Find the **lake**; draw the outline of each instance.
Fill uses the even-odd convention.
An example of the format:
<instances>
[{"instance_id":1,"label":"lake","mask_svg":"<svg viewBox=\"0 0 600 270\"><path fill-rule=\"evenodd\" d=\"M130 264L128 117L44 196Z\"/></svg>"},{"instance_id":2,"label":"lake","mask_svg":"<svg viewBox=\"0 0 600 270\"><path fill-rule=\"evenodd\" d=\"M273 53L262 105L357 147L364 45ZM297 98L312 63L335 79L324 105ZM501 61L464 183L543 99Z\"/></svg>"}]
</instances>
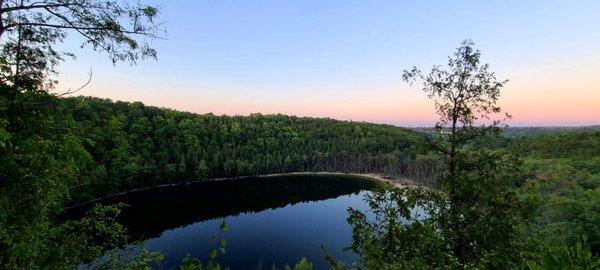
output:
<instances>
[{"instance_id":1,"label":"lake","mask_svg":"<svg viewBox=\"0 0 600 270\"><path fill-rule=\"evenodd\" d=\"M316 269L326 269L327 265L323 258L321 246L325 246L333 257L346 263L359 263L357 255L345 250L351 243L351 227L346 223L348 207L367 211L368 206L363 200L365 195L379 184L369 179L346 175L289 175L201 182L195 183L146 189L104 199L102 203L114 203L121 202L126 204L119 221L127 228L134 240L145 240L145 245L149 250L162 252L166 257L158 268L169 269L176 267L188 253L206 263L211 250L218 247L218 241L210 238L220 233L219 224L223 218L230 229L221 236L228 241L225 255L219 255L217 262L232 269L271 269L272 264L283 270L284 265L293 266L301 257L305 257L314 263Z\"/></svg>"}]
</instances>

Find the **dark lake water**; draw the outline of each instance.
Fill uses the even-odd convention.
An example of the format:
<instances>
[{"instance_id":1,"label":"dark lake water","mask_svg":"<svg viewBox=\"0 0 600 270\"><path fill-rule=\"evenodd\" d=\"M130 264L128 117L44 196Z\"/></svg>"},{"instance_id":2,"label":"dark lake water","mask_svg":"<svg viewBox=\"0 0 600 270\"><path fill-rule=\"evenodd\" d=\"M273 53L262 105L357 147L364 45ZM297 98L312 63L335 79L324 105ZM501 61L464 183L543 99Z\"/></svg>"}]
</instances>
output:
<instances>
[{"instance_id":1,"label":"dark lake water","mask_svg":"<svg viewBox=\"0 0 600 270\"><path fill-rule=\"evenodd\" d=\"M285 264L293 266L301 257L305 257L314 263L316 269L327 269L320 246L326 246L330 254L338 260L348 263L358 263L358 257L349 251L343 250L351 244L351 227L346 223L348 207L367 210L363 197L378 184L370 180L350 176L330 175L294 175L204 182L185 185L154 188L130 193L106 199L103 203L123 202L128 205L123 211L119 222L125 225L134 239L146 240L144 245L150 250L163 252L165 259L157 268L166 269L177 267L188 253L205 262L211 250L219 246L211 237L219 233L219 225L222 217L230 230L222 235L228 242L225 255L219 255L218 262L233 269L270 269L274 263L281 270Z\"/></svg>"}]
</instances>

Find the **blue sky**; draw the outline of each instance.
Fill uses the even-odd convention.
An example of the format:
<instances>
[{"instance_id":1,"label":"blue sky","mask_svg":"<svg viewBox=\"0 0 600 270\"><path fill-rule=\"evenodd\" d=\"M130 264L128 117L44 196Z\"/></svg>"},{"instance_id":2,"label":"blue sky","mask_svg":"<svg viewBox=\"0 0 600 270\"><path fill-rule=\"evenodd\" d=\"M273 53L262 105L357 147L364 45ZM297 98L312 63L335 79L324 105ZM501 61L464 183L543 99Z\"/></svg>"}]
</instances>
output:
<instances>
[{"instance_id":1,"label":"blue sky","mask_svg":"<svg viewBox=\"0 0 600 270\"><path fill-rule=\"evenodd\" d=\"M146 61L132 67L126 64L111 65L109 60L101 54L77 49L76 39L65 45L79 53L79 60L63 64L62 88L75 87L84 81L89 68L93 69L93 82L81 94L130 101L142 101L148 104L201 113L212 112L218 114L283 113L415 126L433 124L435 120L432 107L419 89L401 82L402 71L414 65L426 69L435 64L445 64L448 55L465 39L472 39L483 53L483 60L490 63L500 77L512 80L504 91L503 105L514 117L512 125L583 125L600 123L600 61L600 1L290 1L162 1L145 1L162 7L162 18L166 23L167 39L152 42L160 54L158 61Z\"/></svg>"}]
</instances>

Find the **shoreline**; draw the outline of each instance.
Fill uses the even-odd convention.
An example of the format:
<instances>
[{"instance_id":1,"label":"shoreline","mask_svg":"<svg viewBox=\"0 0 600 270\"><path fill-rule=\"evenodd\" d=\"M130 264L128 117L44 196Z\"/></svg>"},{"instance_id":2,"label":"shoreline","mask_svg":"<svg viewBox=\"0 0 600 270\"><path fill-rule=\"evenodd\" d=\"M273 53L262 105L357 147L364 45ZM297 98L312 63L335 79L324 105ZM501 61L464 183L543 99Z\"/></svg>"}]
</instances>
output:
<instances>
[{"instance_id":1,"label":"shoreline","mask_svg":"<svg viewBox=\"0 0 600 270\"><path fill-rule=\"evenodd\" d=\"M292 172L288 173L278 173L244 177L240 178L256 177L254 178L263 178L284 176L299 175L310 175L341 176L349 176L361 178L367 178L374 181L389 183L396 187L402 188L405 187L426 187L426 185L407 178L397 178L387 177L380 174L372 173L355 173L333 172ZM216 179L210 179L215 181L224 180L237 179L235 178L220 178Z\"/></svg>"},{"instance_id":2,"label":"shoreline","mask_svg":"<svg viewBox=\"0 0 600 270\"><path fill-rule=\"evenodd\" d=\"M259 175L255 175L231 177L214 178L187 182L164 184L155 186L139 188L129 190L94 199L69 206L65 209L69 209L96 202L105 199L113 197L146 190L158 188L180 186L209 181L215 181L238 180L252 178L262 178L277 177L298 175L331 176L348 176L360 178L366 178L370 180L385 183L390 183L393 187L400 188L410 187L419 188L427 188L427 186L421 183L405 178L400 178L398 179L384 176L374 173L355 173L333 172L328 172L324 171L322 172L299 172L277 173Z\"/></svg>"}]
</instances>

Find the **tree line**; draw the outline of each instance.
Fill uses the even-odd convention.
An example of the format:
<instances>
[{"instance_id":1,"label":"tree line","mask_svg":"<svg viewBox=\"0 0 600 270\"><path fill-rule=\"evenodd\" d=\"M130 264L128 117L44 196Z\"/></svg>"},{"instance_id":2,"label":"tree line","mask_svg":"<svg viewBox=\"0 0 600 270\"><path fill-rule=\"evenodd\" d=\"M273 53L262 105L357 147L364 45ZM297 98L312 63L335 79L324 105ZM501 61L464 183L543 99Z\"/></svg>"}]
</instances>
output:
<instances>
[{"instance_id":1,"label":"tree line","mask_svg":"<svg viewBox=\"0 0 600 270\"><path fill-rule=\"evenodd\" d=\"M141 103L115 102L105 99L86 97L58 99L61 108L71 117L86 153L85 167L82 174L72 186L77 200L92 198L135 188L216 178L304 171L318 171L358 173L377 173L388 176L418 179L427 182L433 178L432 166L437 161L426 153L422 134L408 129L393 126L315 118L279 115L221 116L206 114L201 115L147 106Z\"/></svg>"},{"instance_id":2,"label":"tree line","mask_svg":"<svg viewBox=\"0 0 600 270\"><path fill-rule=\"evenodd\" d=\"M598 134L545 135L537 139L497 140L499 122L493 116L501 112L497 103L504 80L497 80L487 64L480 63L480 53L466 40L449 59L448 67L436 66L427 74L415 68L403 74L406 81L420 80L440 117L434 133L423 134L391 126L277 115L237 117L192 114L145 106L140 103L113 102L94 98L59 98L82 88L54 94L59 64L75 54L58 50L57 46L72 34L82 37L83 46L105 53L113 63L156 58L156 53L148 41L163 36L159 8L142 4L107 0L0 0L0 264L4 269L57 269L72 268L98 257L107 258L107 264L98 267L147 269L161 256L140 250L135 257L120 257L117 248L128 249L127 232L115 219L121 210L114 206L96 206L82 219L65 221L58 218L69 203L138 187L211 178L293 171L375 172L418 179L437 180L436 190L387 190L368 198L378 220L375 224L359 211L350 211L349 222L354 228L352 249L360 255L364 264L372 269L489 268L545 269L594 269L600 266L598 255L599 189ZM202 269L200 263L189 257L182 265L182 269ZM412 215L415 205L429 212L426 218L417 218ZM302 259L295 268L310 269L310 263ZM219 269L212 254L208 269ZM491 120L491 125L478 126L479 120ZM344 269L338 265L332 260L332 268Z\"/></svg>"}]
</instances>

